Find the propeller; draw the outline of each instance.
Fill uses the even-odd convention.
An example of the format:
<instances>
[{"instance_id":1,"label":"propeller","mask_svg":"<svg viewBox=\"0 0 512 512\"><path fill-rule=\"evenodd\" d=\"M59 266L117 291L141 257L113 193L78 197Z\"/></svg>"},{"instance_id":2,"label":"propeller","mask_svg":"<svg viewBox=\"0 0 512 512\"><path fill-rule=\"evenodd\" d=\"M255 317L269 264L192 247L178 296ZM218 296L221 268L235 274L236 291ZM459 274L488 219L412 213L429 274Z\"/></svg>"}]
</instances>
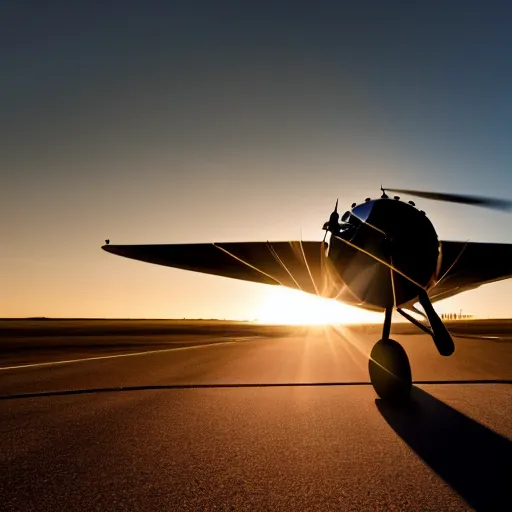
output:
<instances>
[{"instance_id":1,"label":"propeller","mask_svg":"<svg viewBox=\"0 0 512 512\"><path fill-rule=\"evenodd\" d=\"M338 200L337 198L334 209L330 216L329 221L324 224L323 229L325 230L325 234L323 240L324 243L328 232L328 230L332 232L334 228L338 227L339 219L339 215L337 211L339 198Z\"/></svg>"},{"instance_id":2,"label":"propeller","mask_svg":"<svg viewBox=\"0 0 512 512\"><path fill-rule=\"evenodd\" d=\"M441 193L435 192L398 189L392 189L386 188L387 191L406 194L423 198L454 203L466 204L471 205L485 207L505 211L512 209L512 201L508 200L469 195Z\"/></svg>"}]
</instances>

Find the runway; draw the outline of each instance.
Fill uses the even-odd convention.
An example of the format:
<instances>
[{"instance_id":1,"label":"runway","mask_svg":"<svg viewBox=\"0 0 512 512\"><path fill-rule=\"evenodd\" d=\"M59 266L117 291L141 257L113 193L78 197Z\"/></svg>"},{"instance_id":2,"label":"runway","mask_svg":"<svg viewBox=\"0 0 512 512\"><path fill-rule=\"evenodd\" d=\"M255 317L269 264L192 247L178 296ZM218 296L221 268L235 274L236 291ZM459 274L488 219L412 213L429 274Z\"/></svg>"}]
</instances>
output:
<instances>
[{"instance_id":1,"label":"runway","mask_svg":"<svg viewBox=\"0 0 512 512\"><path fill-rule=\"evenodd\" d=\"M40 357L7 362L0 371L0 491L2 510L464 510L500 510L512 497L512 343L473 339L456 339L456 355L442 359L427 335L394 336L408 351L416 384L413 406L407 410L393 409L377 399L367 375L367 357L376 337L349 330L317 329L303 335L286 337L166 335L164 347L149 335L147 348L83 354L74 352L67 362Z\"/></svg>"}]
</instances>

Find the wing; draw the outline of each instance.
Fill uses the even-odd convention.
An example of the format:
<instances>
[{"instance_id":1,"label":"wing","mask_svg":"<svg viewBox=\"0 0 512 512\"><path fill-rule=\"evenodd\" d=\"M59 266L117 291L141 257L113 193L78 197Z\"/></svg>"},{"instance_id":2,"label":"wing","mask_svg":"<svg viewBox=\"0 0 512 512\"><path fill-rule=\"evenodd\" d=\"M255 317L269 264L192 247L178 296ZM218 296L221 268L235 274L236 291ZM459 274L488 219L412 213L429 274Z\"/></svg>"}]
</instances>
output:
<instances>
[{"instance_id":1,"label":"wing","mask_svg":"<svg viewBox=\"0 0 512 512\"><path fill-rule=\"evenodd\" d=\"M106 245L102 247L105 251L132 259L176 268L266 284L280 285L329 298L337 297L348 302L355 302L349 298L340 296L340 290L343 286L338 274L324 253L328 245L317 241L292 241L290 242L244 242L201 244L147 245ZM439 282L428 292L432 302L441 300L488 283L512 277L512 244L473 243L441 241L442 255Z\"/></svg>"},{"instance_id":2,"label":"wing","mask_svg":"<svg viewBox=\"0 0 512 512\"><path fill-rule=\"evenodd\" d=\"M442 255L441 266L439 274L441 277L437 284L428 292L432 301L438 301L455 295L462 292L476 288L482 285L512 277L512 244L478 243L441 241Z\"/></svg>"},{"instance_id":3,"label":"wing","mask_svg":"<svg viewBox=\"0 0 512 512\"><path fill-rule=\"evenodd\" d=\"M281 285L311 293L325 296L324 285L327 265L325 251L327 244L318 241L312 242L293 241L291 242L245 242L200 244L148 245L106 245L102 247L107 252L137 260L176 268L266 284Z\"/></svg>"}]
</instances>

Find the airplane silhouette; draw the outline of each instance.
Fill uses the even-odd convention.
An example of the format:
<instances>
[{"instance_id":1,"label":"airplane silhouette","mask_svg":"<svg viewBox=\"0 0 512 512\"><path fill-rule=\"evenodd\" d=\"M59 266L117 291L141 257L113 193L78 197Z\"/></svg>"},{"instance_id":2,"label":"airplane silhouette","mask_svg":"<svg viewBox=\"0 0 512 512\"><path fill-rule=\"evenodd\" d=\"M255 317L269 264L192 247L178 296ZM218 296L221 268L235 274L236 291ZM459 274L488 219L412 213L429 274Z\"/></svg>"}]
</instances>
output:
<instances>
[{"instance_id":1,"label":"airplane silhouette","mask_svg":"<svg viewBox=\"0 0 512 512\"><path fill-rule=\"evenodd\" d=\"M408 320L431 336L441 356L450 356L455 348L451 335L433 308L432 303L488 283L512 277L512 244L478 243L439 240L435 228L424 212L418 209L412 201L401 201L398 196L388 197L386 191L443 201L507 210L512 207L512 201L482 197L409 190L385 189L381 185L382 196L376 199L367 198L361 205L354 203L339 221L338 202L323 229L326 233L323 241L254 242L178 244L164 245L106 245L102 247L107 252L146 262L254 282L284 286L385 314L381 339L373 347L369 361L369 374L374 389L381 398L396 402L408 401L412 383L411 369L406 352L400 344L390 338L391 319L394 308ZM428 321L428 326L411 316L410 312L418 313ZM419 303L424 311L416 308ZM330 234L329 243L324 240Z\"/></svg>"}]
</instances>

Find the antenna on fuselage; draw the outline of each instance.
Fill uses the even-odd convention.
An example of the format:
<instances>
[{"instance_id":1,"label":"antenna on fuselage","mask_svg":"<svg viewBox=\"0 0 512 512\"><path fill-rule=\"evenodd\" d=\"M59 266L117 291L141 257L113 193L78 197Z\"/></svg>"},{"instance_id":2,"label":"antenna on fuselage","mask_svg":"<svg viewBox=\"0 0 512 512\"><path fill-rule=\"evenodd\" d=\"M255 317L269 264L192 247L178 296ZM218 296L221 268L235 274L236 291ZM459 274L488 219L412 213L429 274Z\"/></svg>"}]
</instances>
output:
<instances>
[{"instance_id":1,"label":"antenna on fuselage","mask_svg":"<svg viewBox=\"0 0 512 512\"><path fill-rule=\"evenodd\" d=\"M386 193L385 189L383 187L382 182L380 188L380 189L382 192L381 198L384 199L388 199L389 197Z\"/></svg>"}]
</instances>

